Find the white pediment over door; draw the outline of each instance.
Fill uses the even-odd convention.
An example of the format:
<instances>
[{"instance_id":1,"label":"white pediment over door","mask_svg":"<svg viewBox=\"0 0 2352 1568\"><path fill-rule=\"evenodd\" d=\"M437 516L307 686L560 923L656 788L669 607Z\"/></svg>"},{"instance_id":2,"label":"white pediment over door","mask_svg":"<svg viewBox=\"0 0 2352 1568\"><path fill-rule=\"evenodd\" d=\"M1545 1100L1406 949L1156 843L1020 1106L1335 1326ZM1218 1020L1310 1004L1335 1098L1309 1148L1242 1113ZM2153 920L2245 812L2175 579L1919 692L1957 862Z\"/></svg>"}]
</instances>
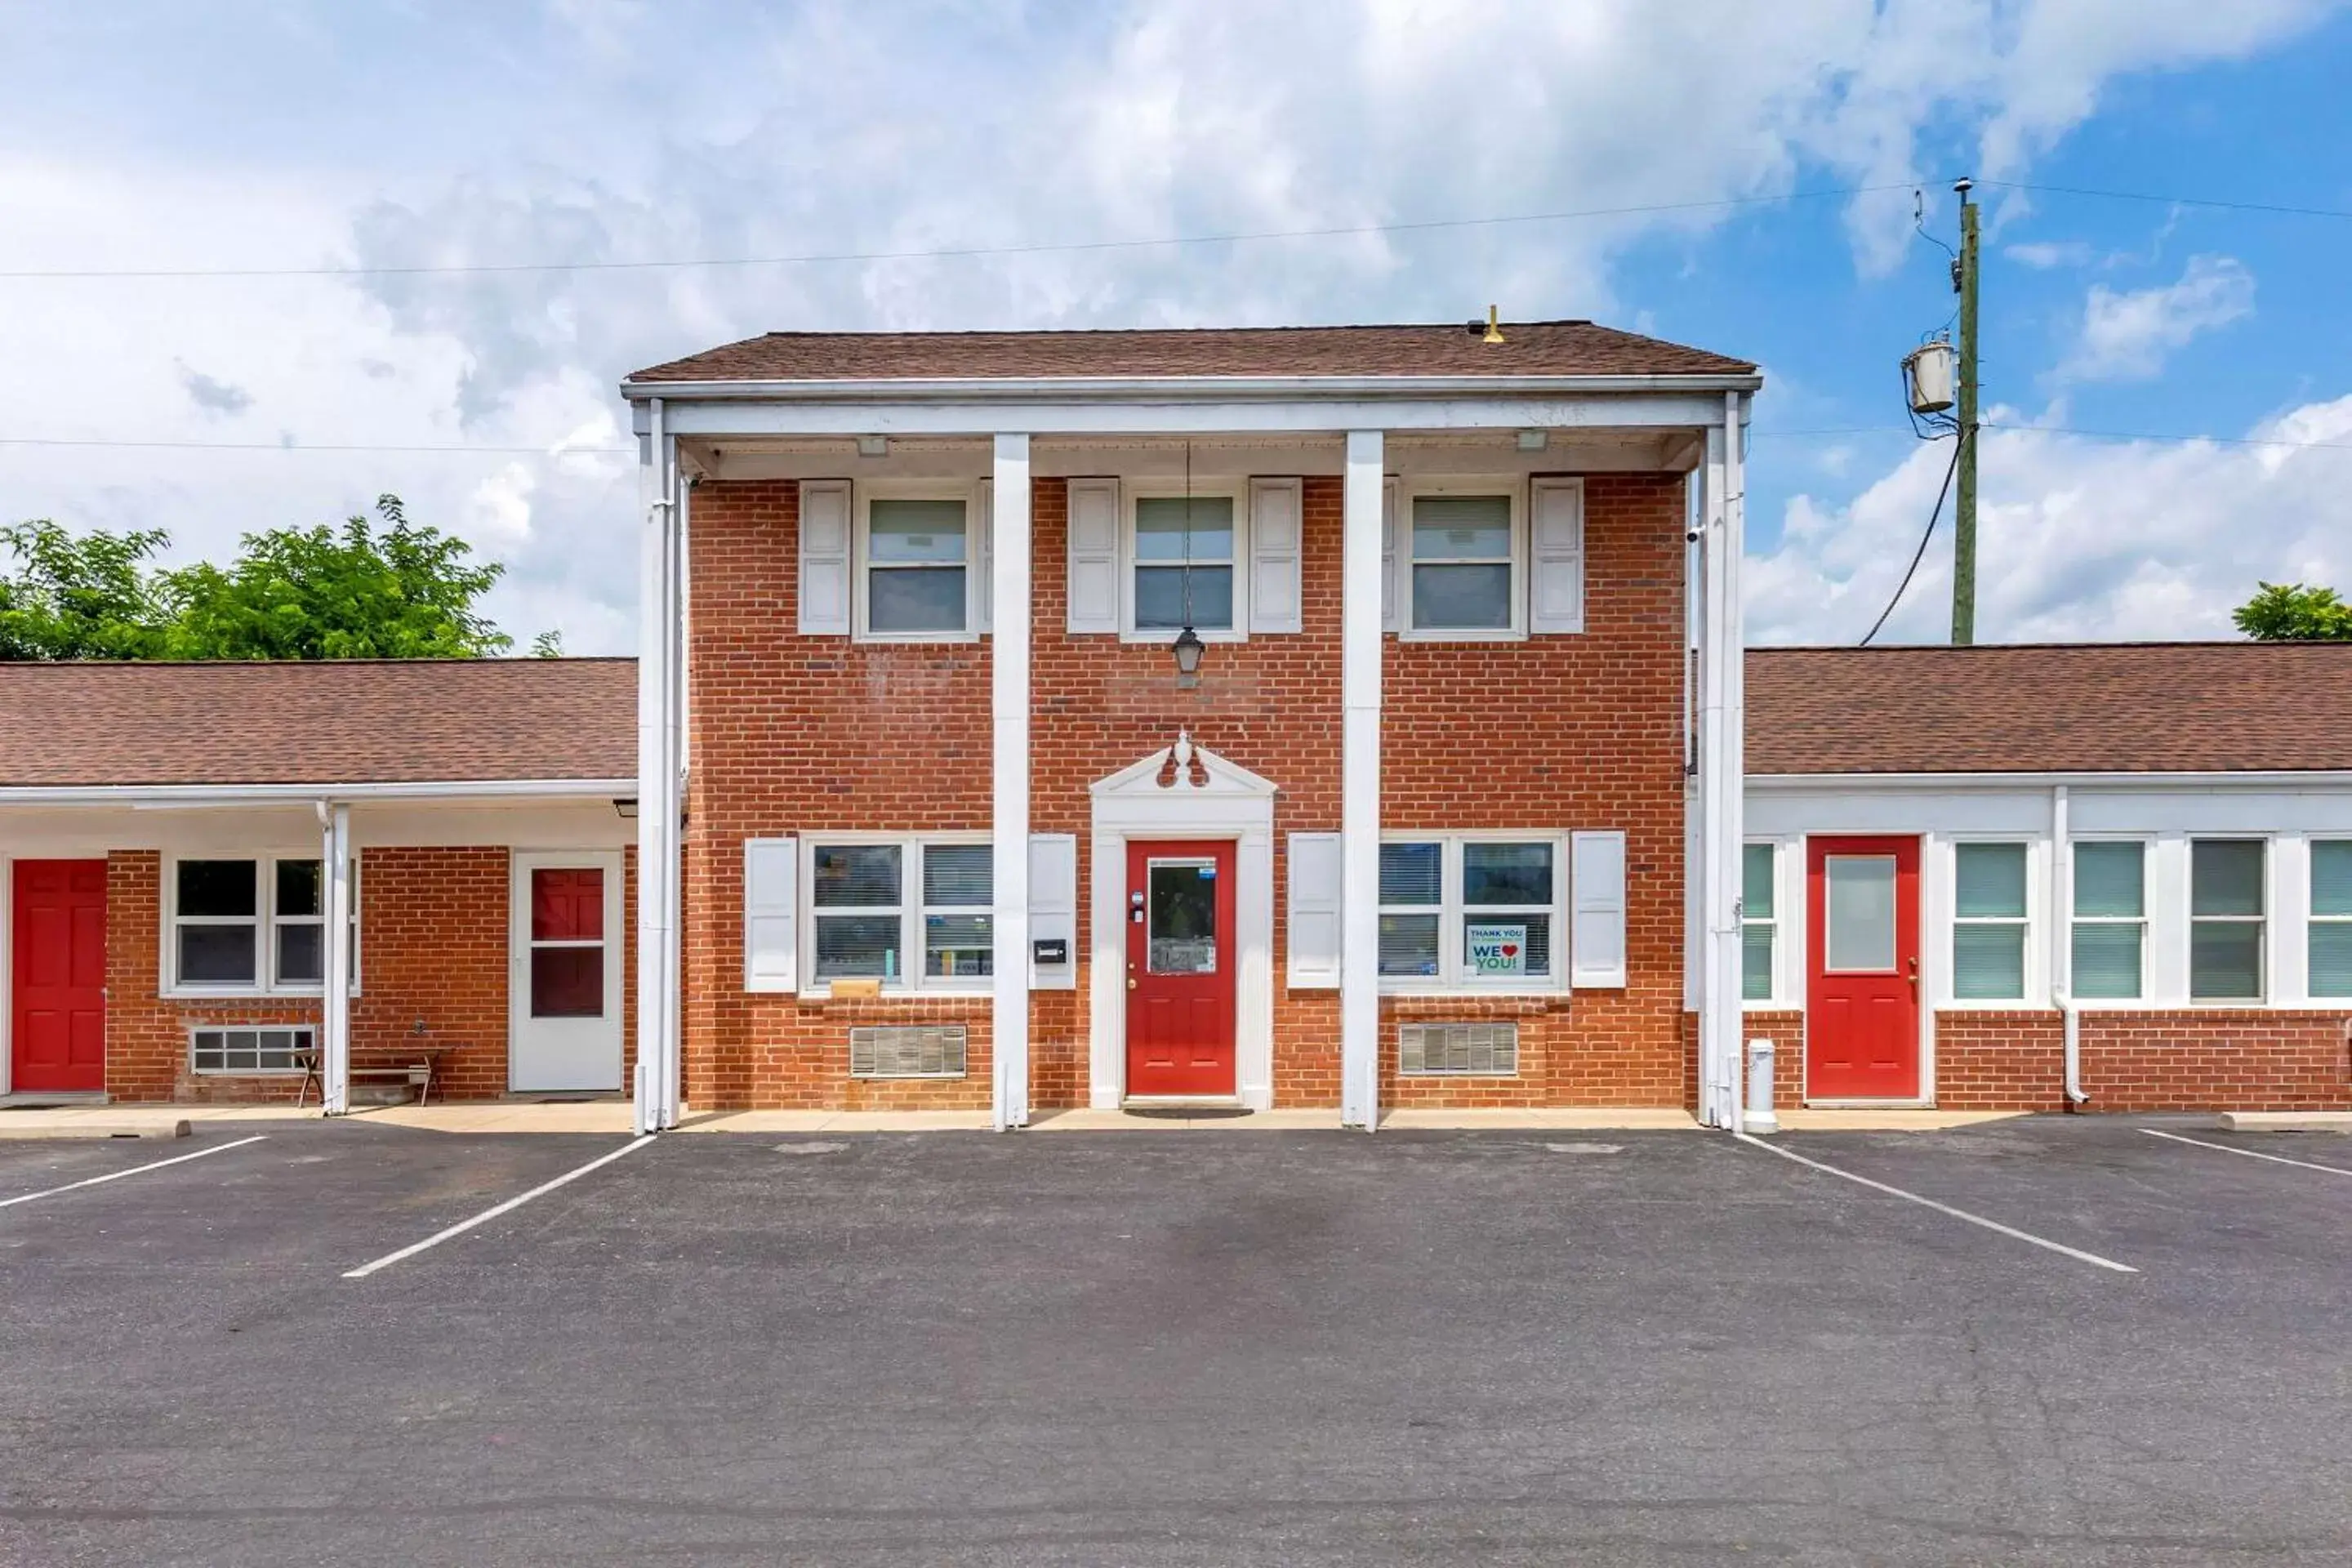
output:
<instances>
[{"instance_id":1,"label":"white pediment over door","mask_svg":"<svg viewBox=\"0 0 2352 1568\"><path fill-rule=\"evenodd\" d=\"M1173 743L1088 786L1099 808L1109 802L1161 804L1241 800L1270 800L1277 792L1276 784L1191 741L1188 732L1181 731Z\"/></svg>"}]
</instances>

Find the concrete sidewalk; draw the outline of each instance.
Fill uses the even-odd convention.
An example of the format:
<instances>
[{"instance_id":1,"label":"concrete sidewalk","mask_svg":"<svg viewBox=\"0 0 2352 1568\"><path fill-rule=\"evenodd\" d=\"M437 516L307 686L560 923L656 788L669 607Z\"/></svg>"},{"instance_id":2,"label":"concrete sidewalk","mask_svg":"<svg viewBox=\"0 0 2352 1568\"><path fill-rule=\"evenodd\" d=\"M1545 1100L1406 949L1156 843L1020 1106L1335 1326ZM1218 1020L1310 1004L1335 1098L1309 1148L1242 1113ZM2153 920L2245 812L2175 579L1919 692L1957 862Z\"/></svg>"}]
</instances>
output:
<instances>
[{"instance_id":1,"label":"concrete sidewalk","mask_svg":"<svg viewBox=\"0 0 2352 1568\"><path fill-rule=\"evenodd\" d=\"M486 1101L367 1108L345 1119L450 1133L628 1134L634 1128L633 1107L624 1100L577 1102ZM321 1119L315 1107L90 1104L0 1112L0 1138L103 1135L102 1129L129 1130L153 1136L180 1120L197 1126ZM1380 1127L1397 1131L1692 1131L1698 1125L1692 1114L1678 1108L1408 1109L1384 1112ZM774 1110L690 1112L678 1131L761 1134L988 1131L992 1121L987 1110ZM1110 1110L1076 1109L1036 1112L1030 1130L1044 1132L1207 1131L1286 1131L1338 1130L1340 1122L1334 1108L1286 1108L1242 1115L1146 1115ZM1940 1131L2018 1117L2020 1112L1796 1108L1780 1113L1782 1127L1790 1131Z\"/></svg>"}]
</instances>

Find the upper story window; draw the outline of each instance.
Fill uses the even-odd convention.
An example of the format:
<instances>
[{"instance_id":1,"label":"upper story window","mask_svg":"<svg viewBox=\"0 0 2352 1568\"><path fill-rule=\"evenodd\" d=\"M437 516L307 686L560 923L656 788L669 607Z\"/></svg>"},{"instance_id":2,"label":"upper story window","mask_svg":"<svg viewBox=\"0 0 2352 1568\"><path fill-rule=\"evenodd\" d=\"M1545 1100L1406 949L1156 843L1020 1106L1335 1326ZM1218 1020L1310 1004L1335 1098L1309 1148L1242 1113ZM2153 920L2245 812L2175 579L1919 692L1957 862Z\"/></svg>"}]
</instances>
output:
<instances>
[{"instance_id":1,"label":"upper story window","mask_svg":"<svg viewBox=\"0 0 2352 1568\"><path fill-rule=\"evenodd\" d=\"M980 534L975 504L968 493L866 493L860 486L856 542L857 629L862 637L887 641L959 640L972 637L978 625Z\"/></svg>"},{"instance_id":2,"label":"upper story window","mask_svg":"<svg viewBox=\"0 0 2352 1568\"><path fill-rule=\"evenodd\" d=\"M235 994L317 992L323 984L325 892L321 861L315 858L226 859L184 858L173 863L167 907L166 988L174 992L218 992ZM358 899L355 865L351 948L354 985L357 980Z\"/></svg>"},{"instance_id":3,"label":"upper story window","mask_svg":"<svg viewBox=\"0 0 2352 1568\"><path fill-rule=\"evenodd\" d=\"M1514 494L1503 493L1427 493L1412 497L1407 631L1510 636L1519 626L1519 552Z\"/></svg>"},{"instance_id":4,"label":"upper story window","mask_svg":"<svg viewBox=\"0 0 2352 1568\"><path fill-rule=\"evenodd\" d=\"M2265 938L2265 843L2259 839L2196 839L2191 841L2190 891L2190 995L2192 1000L2250 1001L2263 997Z\"/></svg>"},{"instance_id":5,"label":"upper story window","mask_svg":"<svg viewBox=\"0 0 2352 1568\"><path fill-rule=\"evenodd\" d=\"M1124 500L1119 551L1120 633L1130 640L1157 641L1171 638L1188 625L1210 639L1239 640L1251 630L1246 594L1250 531L1240 495L1225 489L1205 493L1197 488L1190 494L1161 489L1129 492Z\"/></svg>"}]
</instances>

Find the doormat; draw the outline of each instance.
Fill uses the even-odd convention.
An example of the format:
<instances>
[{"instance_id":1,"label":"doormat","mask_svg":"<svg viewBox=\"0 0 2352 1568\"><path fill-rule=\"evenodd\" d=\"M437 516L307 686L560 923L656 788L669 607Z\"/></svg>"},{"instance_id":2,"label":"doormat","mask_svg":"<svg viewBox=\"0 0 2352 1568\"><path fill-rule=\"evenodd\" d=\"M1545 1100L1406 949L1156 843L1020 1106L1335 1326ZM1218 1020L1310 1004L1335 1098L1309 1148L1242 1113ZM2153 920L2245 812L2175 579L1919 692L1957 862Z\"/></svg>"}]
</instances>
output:
<instances>
[{"instance_id":1,"label":"doormat","mask_svg":"<svg viewBox=\"0 0 2352 1568\"><path fill-rule=\"evenodd\" d=\"M1192 1121L1230 1120L1247 1117L1253 1112L1245 1107L1129 1107L1123 1111L1127 1116L1151 1120Z\"/></svg>"}]
</instances>

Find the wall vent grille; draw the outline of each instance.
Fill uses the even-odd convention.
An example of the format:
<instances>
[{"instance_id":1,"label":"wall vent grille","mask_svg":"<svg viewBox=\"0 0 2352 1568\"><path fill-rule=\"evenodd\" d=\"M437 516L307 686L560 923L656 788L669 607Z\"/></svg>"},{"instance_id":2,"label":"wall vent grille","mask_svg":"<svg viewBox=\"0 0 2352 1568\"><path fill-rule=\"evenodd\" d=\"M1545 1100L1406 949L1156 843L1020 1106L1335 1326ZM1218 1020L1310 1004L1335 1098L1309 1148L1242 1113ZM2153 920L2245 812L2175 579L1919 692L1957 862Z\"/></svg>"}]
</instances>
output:
<instances>
[{"instance_id":1,"label":"wall vent grille","mask_svg":"<svg viewBox=\"0 0 2352 1568\"><path fill-rule=\"evenodd\" d=\"M1510 1023L1428 1023L1400 1026L1400 1072L1407 1076L1473 1076L1514 1077L1517 1074L1517 1025Z\"/></svg>"},{"instance_id":2,"label":"wall vent grille","mask_svg":"<svg viewBox=\"0 0 2352 1568\"><path fill-rule=\"evenodd\" d=\"M850 1031L850 1076L859 1079L954 1079L967 1076L967 1026L961 1025L854 1026Z\"/></svg>"}]
</instances>

